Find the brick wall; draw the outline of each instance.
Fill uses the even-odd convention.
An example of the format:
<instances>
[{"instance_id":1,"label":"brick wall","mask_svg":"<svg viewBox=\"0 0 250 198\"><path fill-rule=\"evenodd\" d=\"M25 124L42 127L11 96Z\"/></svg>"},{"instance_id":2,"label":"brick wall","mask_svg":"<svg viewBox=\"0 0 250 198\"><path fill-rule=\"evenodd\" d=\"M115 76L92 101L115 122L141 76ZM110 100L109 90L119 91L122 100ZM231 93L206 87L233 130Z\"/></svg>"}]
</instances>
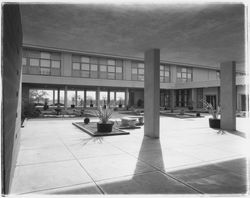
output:
<instances>
[{"instance_id":1,"label":"brick wall","mask_svg":"<svg viewBox=\"0 0 250 198\"><path fill-rule=\"evenodd\" d=\"M15 4L5 4L2 8L3 35L2 46L2 77L3 85L2 94L3 98L2 103L2 123L1 127L2 143L1 141L2 150L1 148L2 154L2 193L6 195L9 191L9 188L11 184L11 180L13 176L17 153L18 153L19 139L19 134L21 122L21 60L22 50L21 46L22 42L22 33L21 20L19 6Z\"/></svg>"}]
</instances>

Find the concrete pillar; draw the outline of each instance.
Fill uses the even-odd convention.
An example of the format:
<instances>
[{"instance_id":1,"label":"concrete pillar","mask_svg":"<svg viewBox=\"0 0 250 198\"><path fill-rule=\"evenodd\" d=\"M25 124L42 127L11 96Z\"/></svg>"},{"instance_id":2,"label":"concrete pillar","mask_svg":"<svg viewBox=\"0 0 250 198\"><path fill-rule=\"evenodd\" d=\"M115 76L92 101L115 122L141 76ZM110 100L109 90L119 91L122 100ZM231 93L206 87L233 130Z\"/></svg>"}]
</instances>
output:
<instances>
[{"instance_id":1,"label":"concrete pillar","mask_svg":"<svg viewBox=\"0 0 250 198\"><path fill-rule=\"evenodd\" d=\"M57 91L57 104L61 103L60 102L60 88L58 88Z\"/></svg>"},{"instance_id":2,"label":"concrete pillar","mask_svg":"<svg viewBox=\"0 0 250 198\"><path fill-rule=\"evenodd\" d=\"M175 103L176 99L175 94L175 90L171 89L170 92L170 108L173 109L175 108Z\"/></svg>"},{"instance_id":3,"label":"concrete pillar","mask_svg":"<svg viewBox=\"0 0 250 198\"><path fill-rule=\"evenodd\" d=\"M53 104L55 104L55 90L53 88Z\"/></svg>"},{"instance_id":4,"label":"concrete pillar","mask_svg":"<svg viewBox=\"0 0 250 198\"><path fill-rule=\"evenodd\" d=\"M125 93L125 107L129 105L129 90L130 89L126 88Z\"/></svg>"},{"instance_id":5,"label":"concrete pillar","mask_svg":"<svg viewBox=\"0 0 250 198\"><path fill-rule=\"evenodd\" d=\"M86 108L87 100L87 92L88 91L84 90L84 108Z\"/></svg>"},{"instance_id":6,"label":"concrete pillar","mask_svg":"<svg viewBox=\"0 0 250 198\"><path fill-rule=\"evenodd\" d=\"M151 49L147 51L146 50L144 57L145 65L145 69L144 73L145 77L144 82L144 118L145 120L144 135L147 136L154 138L159 138L159 126L160 120L159 121L160 100L160 50L158 49Z\"/></svg>"},{"instance_id":7,"label":"concrete pillar","mask_svg":"<svg viewBox=\"0 0 250 198\"><path fill-rule=\"evenodd\" d=\"M107 98L107 106L110 107L110 91L108 89Z\"/></svg>"},{"instance_id":8,"label":"concrete pillar","mask_svg":"<svg viewBox=\"0 0 250 198\"><path fill-rule=\"evenodd\" d=\"M116 91L114 91L114 101L116 107Z\"/></svg>"},{"instance_id":9,"label":"concrete pillar","mask_svg":"<svg viewBox=\"0 0 250 198\"><path fill-rule=\"evenodd\" d=\"M197 107L197 89L195 88L194 87L191 91L191 103L193 103L189 105L192 105L195 110Z\"/></svg>"},{"instance_id":10,"label":"concrete pillar","mask_svg":"<svg viewBox=\"0 0 250 198\"><path fill-rule=\"evenodd\" d=\"M221 96L221 129L228 130L236 130L236 115L235 117L236 109L236 93L235 74L236 74L235 69L235 62L233 61L231 62L225 62L221 63L220 67L221 69L221 75L220 82L221 90L220 88Z\"/></svg>"},{"instance_id":11,"label":"concrete pillar","mask_svg":"<svg viewBox=\"0 0 250 198\"><path fill-rule=\"evenodd\" d=\"M217 101L216 102L217 106L220 106L220 87L217 87L217 95L216 99Z\"/></svg>"},{"instance_id":12,"label":"concrete pillar","mask_svg":"<svg viewBox=\"0 0 250 198\"><path fill-rule=\"evenodd\" d=\"M65 111L67 108L67 92L68 88L69 87L65 86L64 91L64 105Z\"/></svg>"},{"instance_id":13,"label":"concrete pillar","mask_svg":"<svg viewBox=\"0 0 250 198\"><path fill-rule=\"evenodd\" d=\"M100 105L100 87L97 87L96 94L96 105L99 109Z\"/></svg>"},{"instance_id":14,"label":"concrete pillar","mask_svg":"<svg viewBox=\"0 0 250 198\"><path fill-rule=\"evenodd\" d=\"M75 106L77 106L77 90L75 90Z\"/></svg>"}]
</instances>

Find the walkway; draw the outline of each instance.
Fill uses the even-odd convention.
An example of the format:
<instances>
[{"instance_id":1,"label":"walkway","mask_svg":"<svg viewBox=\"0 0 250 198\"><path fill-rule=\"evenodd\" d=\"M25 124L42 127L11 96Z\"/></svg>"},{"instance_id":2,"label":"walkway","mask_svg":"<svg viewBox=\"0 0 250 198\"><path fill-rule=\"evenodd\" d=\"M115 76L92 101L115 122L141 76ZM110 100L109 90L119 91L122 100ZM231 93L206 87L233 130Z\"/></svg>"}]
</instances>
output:
<instances>
[{"instance_id":1,"label":"walkway","mask_svg":"<svg viewBox=\"0 0 250 198\"><path fill-rule=\"evenodd\" d=\"M161 140L144 137L142 129L130 130L131 134L127 135L98 138L93 138L75 127L71 123L80 119L39 119L29 120L21 131L21 145L11 191L14 194L28 194L32 193L41 194L191 194L245 194L247 189L246 170L247 142L245 138L228 133L218 135L217 130L208 128L208 118L192 118L184 119L161 117Z\"/></svg>"}]
</instances>

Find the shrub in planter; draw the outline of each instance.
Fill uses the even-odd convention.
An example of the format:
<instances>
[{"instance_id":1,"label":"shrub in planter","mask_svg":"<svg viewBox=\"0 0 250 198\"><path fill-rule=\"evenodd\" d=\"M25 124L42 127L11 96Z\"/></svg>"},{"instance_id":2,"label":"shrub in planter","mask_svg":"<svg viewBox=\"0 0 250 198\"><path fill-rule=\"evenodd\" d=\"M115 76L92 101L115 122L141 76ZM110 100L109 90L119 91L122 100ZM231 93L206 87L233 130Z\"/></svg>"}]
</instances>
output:
<instances>
[{"instance_id":1,"label":"shrub in planter","mask_svg":"<svg viewBox=\"0 0 250 198\"><path fill-rule=\"evenodd\" d=\"M112 128L114 123L108 120L110 119L113 112L111 109L107 108L106 109L98 108L96 111L96 115L99 119L101 121L97 123L97 131L100 132L112 132Z\"/></svg>"},{"instance_id":2,"label":"shrub in planter","mask_svg":"<svg viewBox=\"0 0 250 198\"><path fill-rule=\"evenodd\" d=\"M218 117L220 112L220 108L218 105L217 109L214 108L212 104L208 103L206 100L202 99L201 101L203 102L203 106L205 110L209 112L212 116L212 118L209 118L209 126L212 128L220 128L220 119Z\"/></svg>"}]
</instances>

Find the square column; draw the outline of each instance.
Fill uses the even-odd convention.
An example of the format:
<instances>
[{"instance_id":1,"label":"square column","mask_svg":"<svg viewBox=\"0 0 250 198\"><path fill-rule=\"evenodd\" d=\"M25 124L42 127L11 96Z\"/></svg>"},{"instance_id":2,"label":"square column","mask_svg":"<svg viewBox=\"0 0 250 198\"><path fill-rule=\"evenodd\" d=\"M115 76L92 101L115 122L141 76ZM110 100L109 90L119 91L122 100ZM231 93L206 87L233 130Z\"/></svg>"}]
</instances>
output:
<instances>
[{"instance_id":1,"label":"square column","mask_svg":"<svg viewBox=\"0 0 250 198\"><path fill-rule=\"evenodd\" d=\"M67 92L68 88L69 87L65 86L64 93L64 108L66 111L67 107Z\"/></svg>"},{"instance_id":2,"label":"square column","mask_svg":"<svg viewBox=\"0 0 250 198\"><path fill-rule=\"evenodd\" d=\"M228 130L236 130L236 114L235 116L236 110L236 90L235 77L236 73L235 68L235 62L233 61L231 62L227 62L221 63L220 67L221 69L220 85L221 87L220 91L221 115L221 129Z\"/></svg>"},{"instance_id":3,"label":"square column","mask_svg":"<svg viewBox=\"0 0 250 198\"><path fill-rule=\"evenodd\" d=\"M77 107L77 102L78 104L77 100L78 102L77 95L77 90L75 90L75 107Z\"/></svg>"},{"instance_id":4,"label":"square column","mask_svg":"<svg viewBox=\"0 0 250 198\"><path fill-rule=\"evenodd\" d=\"M173 110L175 107L175 103L176 99L175 94L175 90L171 89L170 92L170 108Z\"/></svg>"},{"instance_id":5,"label":"square column","mask_svg":"<svg viewBox=\"0 0 250 198\"><path fill-rule=\"evenodd\" d=\"M53 99L52 104L55 104L55 90L53 88Z\"/></svg>"},{"instance_id":6,"label":"square column","mask_svg":"<svg viewBox=\"0 0 250 198\"><path fill-rule=\"evenodd\" d=\"M129 104L129 90L130 89L126 88L125 93L125 106L126 108Z\"/></svg>"},{"instance_id":7,"label":"square column","mask_svg":"<svg viewBox=\"0 0 250 198\"><path fill-rule=\"evenodd\" d=\"M144 135L147 136L154 138L159 138L159 126L160 122L159 118L160 100L160 50L158 49L151 49L147 51L146 51L144 56L145 66L144 77L145 75L144 86L144 116L145 122L144 131Z\"/></svg>"},{"instance_id":8,"label":"square column","mask_svg":"<svg viewBox=\"0 0 250 198\"><path fill-rule=\"evenodd\" d=\"M60 102L60 88L58 88L57 91L57 104L61 103Z\"/></svg>"},{"instance_id":9,"label":"square column","mask_svg":"<svg viewBox=\"0 0 250 198\"><path fill-rule=\"evenodd\" d=\"M110 107L110 90L108 90L107 99L107 106Z\"/></svg>"},{"instance_id":10,"label":"square column","mask_svg":"<svg viewBox=\"0 0 250 198\"><path fill-rule=\"evenodd\" d=\"M84 90L84 108L86 108L87 98L87 92L88 91Z\"/></svg>"},{"instance_id":11,"label":"square column","mask_svg":"<svg viewBox=\"0 0 250 198\"><path fill-rule=\"evenodd\" d=\"M195 88L194 87L191 91L191 104L189 105L192 105L195 110L197 107L197 89Z\"/></svg>"},{"instance_id":12,"label":"square column","mask_svg":"<svg viewBox=\"0 0 250 198\"><path fill-rule=\"evenodd\" d=\"M97 87L96 94L96 105L98 109L100 106L100 87Z\"/></svg>"}]
</instances>

